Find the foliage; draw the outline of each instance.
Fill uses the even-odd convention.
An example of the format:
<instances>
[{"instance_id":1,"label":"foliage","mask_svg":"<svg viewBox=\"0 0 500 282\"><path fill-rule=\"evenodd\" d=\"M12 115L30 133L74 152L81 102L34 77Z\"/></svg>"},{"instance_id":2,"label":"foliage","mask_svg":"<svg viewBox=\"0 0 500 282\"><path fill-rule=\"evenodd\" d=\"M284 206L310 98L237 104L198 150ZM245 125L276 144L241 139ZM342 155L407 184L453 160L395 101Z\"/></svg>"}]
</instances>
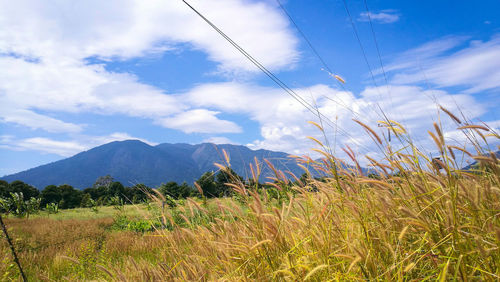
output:
<instances>
[{"instance_id":1,"label":"foliage","mask_svg":"<svg viewBox=\"0 0 500 282\"><path fill-rule=\"evenodd\" d=\"M118 196L114 196L109 199L109 205L113 206L115 209L119 210L123 210L124 202L122 198Z\"/></svg>"},{"instance_id":2,"label":"foliage","mask_svg":"<svg viewBox=\"0 0 500 282\"><path fill-rule=\"evenodd\" d=\"M30 214L35 214L39 212L40 210L41 199L39 198L31 198L25 202L25 208L27 216L29 217Z\"/></svg>"},{"instance_id":3,"label":"foliage","mask_svg":"<svg viewBox=\"0 0 500 282\"><path fill-rule=\"evenodd\" d=\"M8 213L10 211L12 203L12 200L9 196L8 198L0 197L0 213Z\"/></svg>"},{"instance_id":4,"label":"foliage","mask_svg":"<svg viewBox=\"0 0 500 282\"><path fill-rule=\"evenodd\" d=\"M205 172L196 182L202 190L205 197L211 198L216 197L218 196L217 185L215 181L215 179L214 172Z\"/></svg>"},{"instance_id":5,"label":"foliage","mask_svg":"<svg viewBox=\"0 0 500 282\"><path fill-rule=\"evenodd\" d=\"M3 197L8 197L10 192L10 186L8 182L3 180L0 180L0 198Z\"/></svg>"},{"instance_id":6,"label":"foliage","mask_svg":"<svg viewBox=\"0 0 500 282\"><path fill-rule=\"evenodd\" d=\"M161 185L158 189L164 196L168 196L171 197L176 200L180 199L185 198L191 195L192 191L192 188L185 182L184 182L180 185L175 182L171 181Z\"/></svg>"},{"instance_id":7,"label":"foliage","mask_svg":"<svg viewBox=\"0 0 500 282\"><path fill-rule=\"evenodd\" d=\"M41 193L41 197L42 199L41 203L44 207L47 204L54 203L58 204L61 209L65 209L78 207L81 205L83 194L81 191L67 184L64 184L59 186L54 185L50 185L44 188Z\"/></svg>"},{"instance_id":8,"label":"foliage","mask_svg":"<svg viewBox=\"0 0 500 282\"><path fill-rule=\"evenodd\" d=\"M117 197L122 198L124 197L125 187L119 182L113 182L109 185L108 190L108 195L112 197Z\"/></svg>"},{"instance_id":9,"label":"foliage","mask_svg":"<svg viewBox=\"0 0 500 282\"><path fill-rule=\"evenodd\" d=\"M59 207L57 203L47 203L45 208L48 213L51 214L57 214L59 211Z\"/></svg>"},{"instance_id":10,"label":"foliage","mask_svg":"<svg viewBox=\"0 0 500 282\"><path fill-rule=\"evenodd\" d=\"M220 197L226 197L232 195L233 189L226 183L243 183L243 178L235 173L230 167L228 167L221 170L216 174L213 172L207 172L202 175L196 182L202 190L204 196L209 198Z\"/></svg>"},{"instance_id":11,"label":"foliage","mask_svg":"<svg viewBox=\"0 0 500 282\"><path fill-rule=\"evenodd\" d=\"M5 197L3 198L10 197L12 192L13 193L21 193L25 196L24 197L29 199L30 198L34 197L35 198L39 197L39 191L34 187L21 181L17 180L10 183L10 184L5 181L1 180L0 181L0 197Z\"/></svg>"},{"instance_id":12,"label":"foliage","mask_svg":"<svg viewBox=\"0 0 500 282\"><path fill-rule=\"evenodd\" d=\"M16 193L18 192L11 192L9 197L0 197L0 212L5 213L10 213L18 217L28 217L33 214L39 213L40 208L41 198L31 198L26 201L22 192Z\"/></svg>"},{"instance_id":13,"label":"foliage","mask_svg":"<svg viewBox=\"0 0 500 282\"><path fill-rule=\"evenodd\" d=\"M131 187L126 187L124 193L126 197L126 202L136 204L144 202L148 200L148 194L149 194L153 193L152 189L149 187L143 184L137 184Z\"/></svg>"},{"instance_id":14,"label":"foliage","mask_svg":"<svg viewBox=\"0 0 500 282\"><path fill-rule=\"evenodd\" d=\"M143 233L156 230L156 229L161 228L161 223L158 219L152 220L132 218L119 214L115 216L112 228L116 230L124 230L136 232Z\"/></svg>"},{"instance_id":15,"label":"foliage","mask_svg":"<svg viewBox=\"0 0 500 282\"><path fill-rule=\"evenodd\" d=\"M131 187L125 187L119 182L112 182L107 186L103 186L87 188L83 190L83 195L88 194L89 196L85 196L85 204L88 204L88 197L89 197L95 201L100 205L114 205L112 198L117 197L124 203L130 203L137 204L148 200L148 194L152 193L152 189L143 184L137 184ZM86 206L82 204L82 207Z\"/></svg>"}]
</instances>

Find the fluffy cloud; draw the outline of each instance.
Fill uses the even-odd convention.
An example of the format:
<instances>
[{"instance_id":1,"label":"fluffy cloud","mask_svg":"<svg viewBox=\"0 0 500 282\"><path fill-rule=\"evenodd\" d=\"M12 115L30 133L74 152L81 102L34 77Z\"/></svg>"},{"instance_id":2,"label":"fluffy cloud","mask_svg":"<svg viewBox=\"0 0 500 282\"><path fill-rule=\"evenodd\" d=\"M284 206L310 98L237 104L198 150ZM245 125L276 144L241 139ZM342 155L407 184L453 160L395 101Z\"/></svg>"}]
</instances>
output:
<instances>
[{"instance_id":1,"label":"fluffy cloud","mask_svg":"<svg viewBox=\"0 0 500 282\"><path fill-rule=\"evenodd\" d=\"M141 83L134 75L106 71L101 64L88 64L88 58L99 58L103 60L118 60L144 56L153 53L160 53L187 47L205 52L209 59L217 63L219 72L257 72L258 70L187 7L180 1L129 1L92 1L78 2L54 1L47 3L28 1L0 1L0 26L5 27L0 30L0 68L10 70L0 73L0 103L2 110L1 121L53 132L79 132L83 126L68 123L36 112L59 112L116 114L153 119L155 123L177 129L183 124L185 132L218 132L217 128L222 128L221 133L240 131L239 127L230 122L217 119L213 112L194 110L176 97L151 86ZM190 2L269 68L274 70L292 67L298 58L297 41L288 27L288 23L276 7L262 2L233 1L227 0L212 2L194 0ZM190 120L195 124L186 124Z\"/></svg>"},{"instance_id":2,"label":"fluffy cloud","mask_svg":"<svg viewBox=\"0 0 500 282\"><path fill-rule=\"evenodd\" d=\"M377 120L383 120L381 109L388 118L402 123L411 134L418 146L425 150L433 150L433 145L426 131L432 128L432 123L437 121L439 104L454 113L467 109L464 113L468 118L475 118L483 115L486 109L469 94L453 94L440 90L425 90L416 86L390 85L390 95L385 87L366 89L358 95L349 92L337 90L326 85L318 85L294 90L324 115L322 120L280 89L232 82L207 84L196 87L184 93L177 93L171 96L179 101L196 108L154 120L163 126L180 130L189 133L193 132L210 133L236 133L242 130L237 124L217 117L221 112L247 116L259 125L261 138L250 142L248 146L255 149L262 148L300 154L310 152L310 148L317 146L306 137L312 136L329 144L338 154L342 155L340 148L349 145L359 154L377 155L378 149L362 127L355 123L353 119L359 120L375 129L379 135L387 137L387 132L378 127ZM107 136L78 138L68 141L57 141L40 138L21 140L15 140L11 138L3 143L14 145L19 149L32 149L55 153L66 156L75 153L82 148L88 148L115 140L136 139L124 133ZM457 126L447 117L442 115L440 121L447 138L454 142L462 141L454 131ZM314 126L307 123L308 119L322 123L325 129L325 136ZM204 140L209 142L230 143L226 137ZM392 145L399 146L395 139Z\"/></svg>"},{"instance_id":3,"label":"fluffy cloud","mask_svg":"<svg viewBox=\"0 0 500 282\"><path fill-rule=\"evenodd\" d=\"M279 89L235 82L203 84L183 93L168 93L139 81L134 75L107 71L101 64L88 64L90 57L105 60L122 60L188 48L204 52L209 59L217 63L217 71L227 74L259 71L180 1L139 1L127 0L74 2L58 0L47 3L32 1L0 1L0 26L7 27L0 29L0 68L7 71L0 72L0 121L53 132L65 132L73 134L72 139L62 141L42 137L2 140L3 145L22 150L33 149L67 156L84 149L114 140L134 138L123 133L106 136L75 136L84 129L84 125L70 123L51 117L52 112L90 113L123 115L150 119L155 124L189 133L236 133L242 130L235 122L219 118L223 113L244 115L259 124L261 137L248 144L253 147L279 150L295 153L305 153L313 145L305 136L313 136L323 140L323 135L305 121L318 119L314 115ZM452 37L429 43L403 54L385 69L389 72L399 71L403 74L393 76L390 95L384 88L368 88L360 94L337 90L325 85L317 85L295 91L315 104L328 120L323 120L326 136L332 145L347 144L364 154L376 151L371 141L361 127L351 120L356 117L379 131L376 121L381 119L380 108L392 119L402 122L425 147L429 147L426 132L431 126L437 112L435 101L456 113L458 104L469 110L468 117L475 118L484 113L484 108L473 99L470 93L499 87L499 36L485 42L471 42L468 47L456 52L450 52L468 39ZM292 68L298 59L297 40L292 34L285 19L278 9L267 2L253 2L241 0L202 1L194 0L191 3L269 69L278 70ZM422 82L419 60L430 83L440 87L463 86L469 88L463 95L444 91L427 91L420 87L406 85ZM370 15L373 21L384 22L398 21L399 17L395 11L381 11ZM446 132L453 132L453 124L444 122ZM360 20L365 20L369 14L362 14Z\"/></svg>"},{"instance_id":4,"label":"fluffy cloud","mask_svg":"<svg viewBox=\"0 0 500 282\"><path fill-rule=\"evenodd\" d=\"M230 121L224 120L220 120L215 116L221 112L210 111L203 109L194 109L179 114L172 117L164 118L158 121L159 124L169 128L181 130L186 133L191 133L195 132L202 133L236 133L241 132L241 128L236 124Z\"/></svg>"},{"instance_id":5,"label":"fluffy cloud","mask_svg":"<svg viewBox=\"0 0 500 282\"><path fill-rule=\"evenodd\" d=\"M171 115L181 111L185 108L175 97L166 95L160 90L151 86L140 83L134 75L107 72L101 65L68 64L61 62L29 62L19 58L5 57L0 57L0 68L10 70L0 73L0 107L2 111L0 116L4 122L15 123L32 128L38 128L53 132L75 132L81 130L81 126L70 124L32 111L37 110L56 112L69 112L76 113L89 112L107 115L112 114L121 114L138 117L155 118Z\"/></svg>"},{"instance_id":6,"label":"fluffy cloud","mask_svg":"<svg viewBox=\"0 0 500 282\"><path fill-rule=\"evenodd\" d=\"M432 129L432 124L437 121L439 104L452 112L457 113L462 109L469 119L479 117L487 110L471 96L466 94L451 94L441 90L425 90L417 86L390 85L390 94L385 86L378 88L367 88L357 96L350 92L340 91L325 85L316 85L311 87L293 90L311 103L324 115L322 120L328 141L332 147L349 145L362 154L377 152L377 148L363 129L351 119L357 119L367 124L387 137L387 132L378 128L377 120L384 120L381 109L388 118L402 123L423 149L432 149L432 143L428 142L427 130ZM263 148L300 154L308 152L314 145L306 136L312 136L323 141L325 136L313 126L306 124L308 120L320 122L316 116L291 97L279 89L229 82L202 85L178 96L196 106L232 113L244 114L259 124L261 137L247 145L253 148ZM449 118L442 117L441 122L445 131L457 128ZM312 94L314 101L310 98Z\"/></svg>"},{"instance_id":7,"label":"fluffy cloud","mask_svg":"<svg viewBox=\"0 0 500 282\"><path fill-rule=\"evenodd\" d=\"M221 69L232 71L258 71L231 46L226 42L181 1L160 1L120 0L104 1L92 0L79 2L53 1L46 3L20 0L20 1L0 1L0 25L4 27L0 31L0 52L44 60L80 60L93 56L108 59L118 58L123 59L142 56L175 48L177 44L190 44L192 48L201 50L207 53L210 59L220 64ZM211 1L191 0L190 3L210 19L250 53L255 55L262 63L273 69L288 67L297 59L298 53L296 49L297 41L288 28L288 22L276 8L264 2L235 1L231 0Z\"/></svg>"}]
</instances>

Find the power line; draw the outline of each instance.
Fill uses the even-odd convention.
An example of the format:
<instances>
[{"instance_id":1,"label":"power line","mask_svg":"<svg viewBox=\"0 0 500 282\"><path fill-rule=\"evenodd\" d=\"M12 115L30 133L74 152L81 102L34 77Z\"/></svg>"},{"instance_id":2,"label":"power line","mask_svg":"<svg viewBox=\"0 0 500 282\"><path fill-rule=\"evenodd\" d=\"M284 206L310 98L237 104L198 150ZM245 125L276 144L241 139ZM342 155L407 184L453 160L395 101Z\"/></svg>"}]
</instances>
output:
<instances>
[{"instance_id":1,"label":"power line","mask_svg":"<svg viewBox=\"0 0 500 282\"><path fill-rule=\"evenodd\" d=\"M387 92L389 96L392 109L393 107L394 109L394 103L392 97L390 88L385 70L381 56L381 54L377 38L374 29L373 23L371 17L371 13L367 3L367 0L364 0L364 4L366 11L366 12L370 26L371 31L374 42L379 60L380 65L384 78L386 84ZM399 116L403 119L403 123L406 124L408 123L404 117L404 115L399 112L398 111ZM421 144L419 140L414 141L419 144L416 144L422 148L424 148ZM434 100L434 102L439 106L437 102L436 98L433 94ZM427 96L427 94L423 93Z\"/></svg>"},{"instance_id":2,"label":"power line","mask_svg":"<svg viewBox=\"0 0 500 282\"><path fill-rule=\"evenodd\" d=\"M328 72L333 73L332 68L331 70L329 66L317 51L305 34L299 27L292 17L291 16L284 7L279 0L276 0L278 4L282 10L292 23L309 46L318 59L320 60L322 64Z\"/></svg>"},{"instance_id":3,"label":"power line","mask_svg":"<svg viewBox=\"0 0 500 282\"><path fill-rule=\"evenodd\" d=\"M378 84L376 82L372 69L370 65L364 48L361 41L357 30L350 12L347 4L346 0L343 0L343 2L345 9L347 13L356 38L362 52L363 56L368 68L374 85L381 101L383 101L382 95L381 95ZM390 122L389 118L388 118L378 102L375 103L384 119L388 122Z\"/></svg>"},{"instance_id":4,"label":"power line","mask_svg":"<svg viewBox=\"0 0 500 282\"><path fill-rule=\"evenodd\" d=\"M379 48L378 42L375 34L374 29L371 18L371 14L368 7L367 2L367 0L364 0L365 7L367 12L367 14L369 21L375 45L379 59L380 64L384 77L387 87L389 87L388 81L385 70L383 64L380 51ZM389 93L389 88L388 91Z\"/></svg>"},{"instance_id":5,"label":"power line","mask_svg":"<svg viewBox=\"0 0 500 282\"><path fill-rule=\"evenodd\" d=\"M293 18L292 16L281 3L279 0L276 0L276 1L281 9L284 13L289 19L302 37L306 42L312 51L316 56L319 60L325 69L326 69L330 76L334 76L334 72L319 53L312 43L310 41L306 35L299 26ZM326 98L335 102L348 110L349 110L355 115L357 119L361 118L345 104L342 100L336 101L329 98L323 95ZM340 87L341 87L343 91L348 92L343 83L342 83L336 79L335 80ZM374 110L375 114L378 114L375 112Z\"/></svg>"},{"instance_id":6,"label":"power line","mask_svg":"<svg viewBox=\"0 0 500 282\"><path fill-rule=\"evenodd\" d=\"M249 54L214 24L202 14L194 7L184 0L181 1L185 4L199 16L233 46L272 80L286 92L314 115L324 119L330 127L334 128L333 123L329 118L320 113L316 113L312 105L311 105L270 71L266 68L258 61ZM365 150L368 151L370 149L361 144L346 131L340 128L343 132L345 136L350 137L352 141Z\"/></svg>"},{"instance_id":7,"label":"power line","mask_svg":"<svg viewBox=\"0 0 500 282\"><path fill-rule=\"evenodd\" d=\"M364 48L361 41L357 30L352 17L348 8L346 0L343 0L343 3L346 11L349 17L351 25L353 29L354 33L362 52L363 56L368 68L372 79L374 84L377 88L378 90L378 86L376 82L370 65Z\"/></svg>"}]
</instances>

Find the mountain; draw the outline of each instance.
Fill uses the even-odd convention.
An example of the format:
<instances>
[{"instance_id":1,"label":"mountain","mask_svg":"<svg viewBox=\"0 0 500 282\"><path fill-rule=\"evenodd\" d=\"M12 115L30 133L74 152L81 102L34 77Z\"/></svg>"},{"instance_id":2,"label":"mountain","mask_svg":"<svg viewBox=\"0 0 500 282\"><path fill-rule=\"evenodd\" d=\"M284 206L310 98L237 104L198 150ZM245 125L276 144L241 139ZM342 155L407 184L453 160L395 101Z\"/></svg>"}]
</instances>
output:
<instances>
[{"instance_id":1,"label":"mountain","mask_svg":"<svg viewBox=\"0 0 500 282\"><path fill-rule=\"evenodd\" d=\"M474 169L477 169L478 165L478 163L479 162L475 161L466 166L462 168L462 170L466 170L466 171ZM495 155L497 159L500 158L500 150L493 153L495 154ZM489 154L485 154L485 156L489 157L491 155Z\"/></svg>"},{"instance_id":2,"label":"mountain","mask_svg":"<svg viewBox=\"0 0 500 282\"><path fill-rule=\"evenodd\" d=\"M288 170L299 176L303 173L302 169L296 165L294 160L289 158L287 153L264 150L252 150L244 146L226 144L220 145L205 143L196 145L163 143L156 146L152 146L137 140L127 140L108 143L80 153L68 158L0 178L6 181L20 180L41 189L48 185L68 184L81 189L91 186L99 176L108 174L125 185L130 185L141 183L154 187L166 182L171 181L192 183L201 176L204 172L217 170L213 163L224 163L223 149L229 154L232 169L240 175L246 178L250 176L249 164L254 162L255 157L260 161L267 159L279 169L284 171ZM262 175L269 175L271 170L264 165Z\"/></svg>"}]
</instances>

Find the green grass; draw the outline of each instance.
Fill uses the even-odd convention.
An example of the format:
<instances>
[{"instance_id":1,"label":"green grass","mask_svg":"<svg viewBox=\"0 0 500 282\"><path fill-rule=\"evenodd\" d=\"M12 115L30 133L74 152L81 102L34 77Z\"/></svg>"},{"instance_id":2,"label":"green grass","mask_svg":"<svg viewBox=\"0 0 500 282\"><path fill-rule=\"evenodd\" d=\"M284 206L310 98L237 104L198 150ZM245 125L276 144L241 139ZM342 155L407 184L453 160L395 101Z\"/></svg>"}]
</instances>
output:
<instances>
[{"instance_id":1,"label":"green grass","mask_svg":"<svg viewBox=\"0 0 500 282\"><path fill-rule=\"evenodd\" d=\"M31 219L40 218L48 218L56 220L62 220L79 219L86 220L90 219L111 218L119 212L125 216L136 217L143 217L145 213L147 213L147 204L140 204L136 205L124 205L122 211L120 211L116 208L112 206L104 206L98 208L98 212L94 212L92 209L88 208L62 209L61 208L57 214L51 214L43 210L36 214L32 214L29 216ZM13 218L15 216L10 215L9 218Z\"/></svg>"}]
</instances>

